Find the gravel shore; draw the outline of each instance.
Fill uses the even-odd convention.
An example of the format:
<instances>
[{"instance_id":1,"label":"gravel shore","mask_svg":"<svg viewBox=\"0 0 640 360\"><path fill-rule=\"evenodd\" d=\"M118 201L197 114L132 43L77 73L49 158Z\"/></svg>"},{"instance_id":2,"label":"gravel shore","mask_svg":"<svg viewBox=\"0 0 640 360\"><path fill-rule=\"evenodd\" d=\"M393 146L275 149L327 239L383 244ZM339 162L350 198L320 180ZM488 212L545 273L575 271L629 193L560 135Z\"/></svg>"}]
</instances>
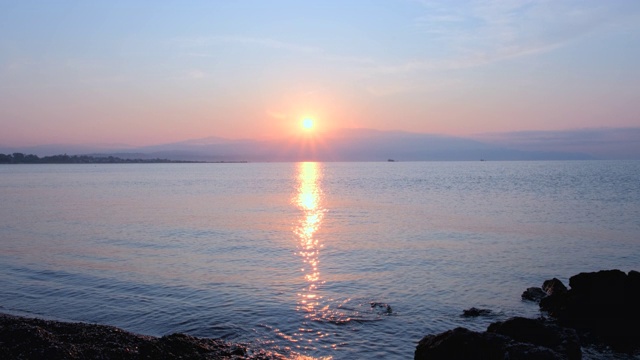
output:
<instances>
[{"instance_id":1,"label":"gravel shore","mask_svg":"<svg viewBox=\"0 0 640 360\"><path fill-rule=\"evenodd\" d=\"M252 349L244 345L230 343L219 339L199 338L183 334L172 334L159 338L131 333L115 327L102 325L53 321L0 314L0 359L7 359L254 359L258 360L283 359L283 357L257 349Z\"/></svg>"}]
</instances>

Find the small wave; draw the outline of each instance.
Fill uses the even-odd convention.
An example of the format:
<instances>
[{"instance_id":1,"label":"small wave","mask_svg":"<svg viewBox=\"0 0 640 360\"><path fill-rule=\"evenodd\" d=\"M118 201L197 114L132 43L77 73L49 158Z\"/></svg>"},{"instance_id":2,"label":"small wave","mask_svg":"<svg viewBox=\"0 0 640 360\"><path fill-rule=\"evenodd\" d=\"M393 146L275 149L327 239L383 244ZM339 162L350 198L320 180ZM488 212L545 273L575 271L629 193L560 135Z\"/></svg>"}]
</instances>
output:
<instances>
[{"instance_id":1,"label":"small wave","mask_svg":"<svg viewBox=\"0 0 640 360\"><path fill-rule=\"evenodd\" d=\"M349 299L340 300L328 300L326 305L322 308L314 311L310 314L308 318L313 321L331 323L337 325L345 325L351 323L365 323L383 320L385 316L395 315L391 306L387 303L362 299Z\"/></svg>"}]
</instances>

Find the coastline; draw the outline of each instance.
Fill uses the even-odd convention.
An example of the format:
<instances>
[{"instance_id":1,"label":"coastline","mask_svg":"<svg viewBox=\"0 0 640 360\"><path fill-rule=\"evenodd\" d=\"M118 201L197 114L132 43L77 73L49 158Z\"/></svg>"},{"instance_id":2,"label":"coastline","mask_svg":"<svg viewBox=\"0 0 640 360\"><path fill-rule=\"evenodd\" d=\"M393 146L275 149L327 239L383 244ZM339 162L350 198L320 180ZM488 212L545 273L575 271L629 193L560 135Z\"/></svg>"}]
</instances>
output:
<instances>
[{"instance_id":1,"label":"coastline","mask_svg":"<svg viewBox=\"0 0 640 360\"><path fill-rule=\"evenodd\" d=\"M249 347L243 344L230 343L220 339L200 338L178 333L157 337L132 333L113 326L75 322L66 322L18 316L0 313L0 358L7 359L174 359L239 359L266 360L285 359L280 355Z\"/></svg>"},{"instance_id":2,"label":"coastline","mask_svg":"<svg viewBox=\"0 0 640 360\"><path fill-rule=\"evenodd\" d=\"M441 333L424 336L416 346L415 359L488 359L577 360L583 359L583 345L602 346L633 358L640 355L640 335L636 326L640 318L637 305L640 300L640 273L632 270L628 274L618 270L602 270L597 272L581 273L570 277L570 289L556 278L545 281L541 287L528 287L522 295L523 301L535 301L548 317L531 318L515 317L492 323L485 332L476 332L460 327ZM287 359L283 355L242 344L211 338L201 338L179 333L157 337L132 333L113 326L43 319L0 313L0 358L7 359L248 359L260 360ZM491 316L491 310L473 308L463 311L463 317ZM601 358L597 355L588 358Z\"/></svg>"},{"instance_id":3,"label":"coastline","mask_svg":"<svg viewBox=\"0 0 640 360\"><path fill-rule=\"evenodd\" d=\"M640 272L632 270L627 273L617 269L578 273L570 278L568 287L556 278L545 280L541 287L529 287L521 295L523 301L537 302L544 315L537 318L512 317L504 321L498 321L490 324L485 332L477 332L461 327L437 334L427 335L420 340L415 352L415 359L426 360L514 359L527 360L582 360L584 346L596 346L608 351L612 350L620 356L636 359L640 356L640 333L637 326L640 321L640 310L637 305L640 301ZM490 314L492 310L472 308L464 311L463 316L474 317ZM601 359L604 353L599 356L591 354L590 359Z\"/></svg>"}]
</instances>

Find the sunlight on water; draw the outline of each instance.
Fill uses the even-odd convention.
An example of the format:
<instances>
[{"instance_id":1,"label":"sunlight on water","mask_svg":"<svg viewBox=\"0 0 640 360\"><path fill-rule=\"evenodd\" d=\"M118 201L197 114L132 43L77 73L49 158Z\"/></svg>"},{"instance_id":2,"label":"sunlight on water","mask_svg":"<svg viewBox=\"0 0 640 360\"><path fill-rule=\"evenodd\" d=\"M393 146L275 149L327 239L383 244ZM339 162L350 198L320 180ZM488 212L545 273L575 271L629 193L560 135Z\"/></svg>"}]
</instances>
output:
<instances>
[{"instance_id":1,"label":"sunlight on water","mask_svg":"<svg viewBox=\"0 0 640 360\"><path fill-rule=\"evenodd\" d=\"M325 287L329 286L320 271L320 257L323 246L318 233L322 226L328 209L322 186L324 164L319 163L307 162L296 164L296 174L297 186L291 202L298 210L299 214L294 223L293 231L296 241L296 253L301 257L303 265L301 269L305 285L297 295L296 311L302 314L305 319L291 336L283 333L279 336L290 342L297 351L308 352L316 352L319 348L332 349L347 345L346 341L336 343L334 331L328 331L332 326L349 324L354 320L359 323L379 320L384 316L391 314L391 308L387 305L369 301L365 299L341 298L336 298L334 294L328 294ZM385 310L382 314L378 308L383 305ZM330 359L334 357L330 356L317 359ZM332 259L325 254L325 259Z\"/></svg>"},{"instance_id":2,"label":"sunlight on water","mask_svg":"<svg viewBox=\"0 0 640 360\"><path fill-rule=\"evenodd\" d=\"M321 226L325 210L322 206L322 191L320 185L322 172L320 163L299 163L297 168L298 190L294 202L301 211L300 218L294 230L299 241L298 248L298 253L302 258L304 265L302 269L307 286L299 295L298 310L308 313L307 318L316 316L317 311L323 312L319 309L321 297L317 293L318 285L322 284L319 268L319 253L322 246L314 235Z\"/></svg>"},{"instance_id":3,"label":"sunlight on water","mask_svg":"<svg viewBox=\"0 0 640 360\"><path fill-rule=\"evenodd\" d=\"M565 282L577 272L616 268L634 270L640 262L640 182L640 162L589 162L378 163L210 164L0 166L0 311L119 326L137 333L158 336L176 332L254 344L292 359L408 359L421 337L461 326L482 331L492 322L512 316L538 317L538 306L521 301L521 291L556 276ZM491 309L496 317L462 318L460 312L473 306Z\"/></svg>"}]
</instances>

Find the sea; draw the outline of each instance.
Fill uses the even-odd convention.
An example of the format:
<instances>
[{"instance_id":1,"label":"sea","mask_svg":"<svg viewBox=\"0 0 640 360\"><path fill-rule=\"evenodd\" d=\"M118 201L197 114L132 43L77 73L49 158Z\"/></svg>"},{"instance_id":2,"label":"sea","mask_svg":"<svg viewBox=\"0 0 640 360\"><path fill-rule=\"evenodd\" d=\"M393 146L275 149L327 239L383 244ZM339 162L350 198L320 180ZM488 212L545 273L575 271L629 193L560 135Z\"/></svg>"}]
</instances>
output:
<instances>
[{"instance_id":1,"label":"sea","mask_svg":"<svg viewBox=\"0 0 640 360\"><path fill-rule=\"evenodd\" d=\"M390 162L13 165L0 165L0 312L51 319L112 325L140 334L160 336L176 332L243 343L294 359L411 359L420 338L460 326L481 332L491 323L513 316L540 317L538 305L520 299L523 291L555 276L566 284L572 275L605 269L640 270L640 161L475 162ZM463 310L473 307L491 310L489 315L472 318L461 317ZM621 355L586 351L585 358L623 358Z\"/></svg>"}]
</instances>

